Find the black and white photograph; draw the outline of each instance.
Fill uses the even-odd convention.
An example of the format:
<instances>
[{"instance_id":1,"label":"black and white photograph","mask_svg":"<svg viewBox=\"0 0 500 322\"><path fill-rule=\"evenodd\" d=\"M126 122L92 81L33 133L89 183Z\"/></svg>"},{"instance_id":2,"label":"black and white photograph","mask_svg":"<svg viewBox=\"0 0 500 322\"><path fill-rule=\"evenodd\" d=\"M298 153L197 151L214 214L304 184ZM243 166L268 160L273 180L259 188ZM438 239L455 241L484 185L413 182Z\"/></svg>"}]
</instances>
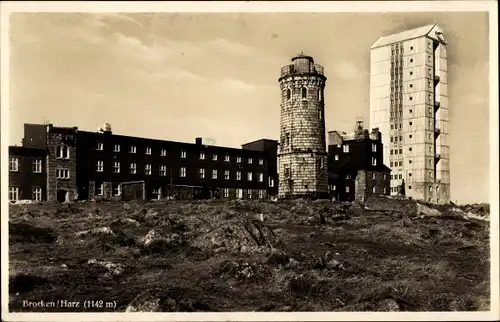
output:
<instances>
[{"instance_id":1,"label":"black and white photograph","mask_svg":"<svg viewBox=\"0 0 500 322\"><path fill-rule=\"evenodd\" d=\"M498 320L498 78L497 1L351 1L296 2L264 1L137 2L4 1L1 9L2 297L2 321L138 320L212 321L395 320ZM60 313L79 313L74 318Z\"/></svg>"}]
</instances>

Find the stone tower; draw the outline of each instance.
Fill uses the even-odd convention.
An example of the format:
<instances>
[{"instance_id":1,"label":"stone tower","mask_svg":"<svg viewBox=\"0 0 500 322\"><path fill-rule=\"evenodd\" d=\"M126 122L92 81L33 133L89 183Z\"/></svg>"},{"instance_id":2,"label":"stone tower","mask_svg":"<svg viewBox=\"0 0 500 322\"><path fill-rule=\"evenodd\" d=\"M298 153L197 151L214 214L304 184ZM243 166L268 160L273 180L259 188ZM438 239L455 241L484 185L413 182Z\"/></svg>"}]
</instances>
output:
<instances>
[{"instance_id":1,"label":"stone tower","mask_svg":"<svg viewBox=\"0 0 500 322\"><path fill-rule=\"evenodd\" d=\"M281 92L280 144L278 159L279 185L278 198L328 198L328 181L324 110L324 90L326 79L322 66L315 64L313 58L302 54L292 58L292 64L282 67L279 80Z\"/></svg>"}]
</instances>

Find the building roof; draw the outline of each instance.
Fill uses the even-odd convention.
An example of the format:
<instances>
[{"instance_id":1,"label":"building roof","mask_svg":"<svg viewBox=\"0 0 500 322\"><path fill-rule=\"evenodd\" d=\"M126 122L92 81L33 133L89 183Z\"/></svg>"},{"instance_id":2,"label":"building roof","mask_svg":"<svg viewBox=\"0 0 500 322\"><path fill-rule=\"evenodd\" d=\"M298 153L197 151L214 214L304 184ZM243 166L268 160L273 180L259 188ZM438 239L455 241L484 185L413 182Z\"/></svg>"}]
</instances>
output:
<instances>
[{"instance_id":1,"label":"building roof","mask_svg":"<svg viewBox=\"0 0 500 322\"><path fill-rule=\"evenodd\" d=\"M388 45L406 40L412 39L425 36L429 36L430 33L437 24L428 25L413 29L404 31L381 37L371 46L371 49ZM433 35L432 38L436 38Z\"/></svg>"}]
</instances>

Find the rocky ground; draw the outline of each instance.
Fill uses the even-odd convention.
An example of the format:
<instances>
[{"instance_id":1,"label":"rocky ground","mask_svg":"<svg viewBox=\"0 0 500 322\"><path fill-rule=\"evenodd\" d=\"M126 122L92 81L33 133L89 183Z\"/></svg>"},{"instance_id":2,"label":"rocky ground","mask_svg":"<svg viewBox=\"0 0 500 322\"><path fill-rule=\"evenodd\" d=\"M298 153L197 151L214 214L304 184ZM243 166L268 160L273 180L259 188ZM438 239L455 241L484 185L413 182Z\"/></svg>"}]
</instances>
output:
<instances>
[{"instance_id":1,"label":"rocky ground","mask_svg":"<svg viewBox=\"0 0 500 322\"><path fill-rule=\"evenodd\" d=\"M365 204L299 200L283 202L257 201L194 201L116 202L28 205L11 205L9 217L9 287L11 312L56 311L171 311L456 311L489 310L489 205L440 206L379 197L369 199ZM80 303L79 308L29 308L23 305L23 300L32 302L65 300ZM115 301L116 307L106 308L106 304L85 309L82 304L88 300Z\"/></svg>"}]
</instances>

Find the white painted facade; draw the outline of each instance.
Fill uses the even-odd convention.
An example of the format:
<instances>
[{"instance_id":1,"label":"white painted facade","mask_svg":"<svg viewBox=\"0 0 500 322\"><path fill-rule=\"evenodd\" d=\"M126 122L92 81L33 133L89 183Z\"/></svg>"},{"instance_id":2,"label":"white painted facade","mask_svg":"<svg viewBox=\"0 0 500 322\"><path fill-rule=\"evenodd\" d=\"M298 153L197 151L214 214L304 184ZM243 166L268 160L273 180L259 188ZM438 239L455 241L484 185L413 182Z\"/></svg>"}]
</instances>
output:
<instances>
[{"instance_id":1,"label":"white painted facade","mask_svg":"<svg viewBox=\"0 0 500 322\"><path fill-rule=\"evenodd\" d=\"M436 25L430 25L381 38L371 47L370 88L370 128L379 128L384 146L384 159L391 170L391 195L397 194L404 179L405 192L408 197L440 203L450 202L450 180L448 135L449 131L446 43L442 37L442 29Z\"/></svg>"}]
</instances>

